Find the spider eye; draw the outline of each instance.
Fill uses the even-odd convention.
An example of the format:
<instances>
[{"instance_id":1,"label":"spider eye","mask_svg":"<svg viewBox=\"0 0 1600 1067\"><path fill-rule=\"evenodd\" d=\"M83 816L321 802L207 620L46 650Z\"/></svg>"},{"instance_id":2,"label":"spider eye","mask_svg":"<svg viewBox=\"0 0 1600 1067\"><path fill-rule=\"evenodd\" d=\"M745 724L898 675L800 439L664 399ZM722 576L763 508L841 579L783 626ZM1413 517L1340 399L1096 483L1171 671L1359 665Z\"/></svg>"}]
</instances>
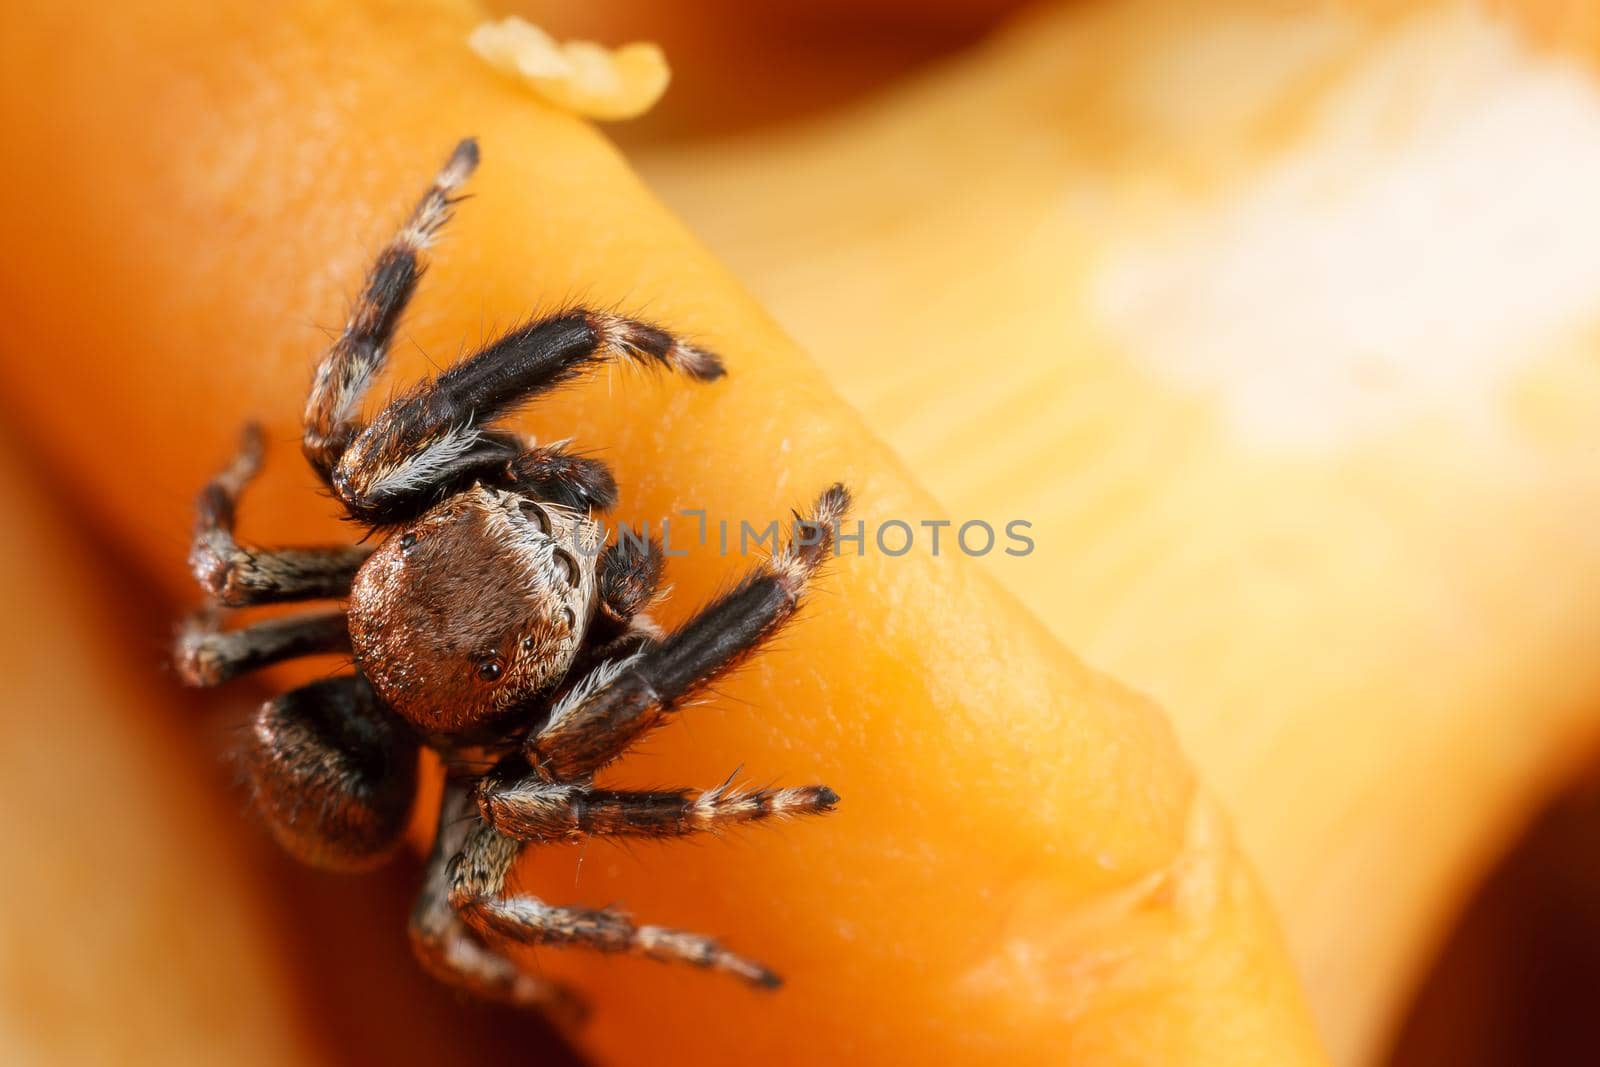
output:
<instances>
[{"instance_id":1,"label":"spider eye","mask_svg":"<svg viewBox=\"0 0 1600 1067\"><path fill-rule=\"evenodd\" d=\"M501 676L503 669L499 661L490 659L480 663L477 671L479 678L487 682L497 681Z\"/></svg>"},{"instance_id":2,"label":"spider eye","mask_svg":"<svg viewBox=\"0 0 1600 1067\"><path fill-rule=\"evenodd\" d=\"M401 535L399 542L400 547L403 552L408 552L414 547L418 540L417 535L413 532L408 531Z\"/></svg>"},{"instance_id":3,"label":"spider eye","mask_svg":"<svg viewBox=\"0 0 1600 1067\"><path fill-rule=\"evenodd\" d=\"M536 643L534 638L531 636L526 636L521 640L521 645L524 651L533 651Z\"/></svg>"},{"instance_id":4,"label":"spider eye","mask_svg":"<svg viewBox=\"0 0 1600 1067\"><path fill-rule=\"evenodd\" d=\"M565 583L569 585L576 584L578 572L576 561L572 558L570 554L562 550L557 550L554 554L554 558L558 572Z\"/></svg>"},{"instance_id":5,"label":"spider eye","mask_svg":"<svg viewBox=\"0 0 1600 1067\"><path fill-rule=\"evenodd\" d=\"M569 631L575 633L577 630L577 622L576 615L570 607L564 610L564 616L567 627Z\"/></svg>"},{"instance_id":6,"label":"spider eye","mask_svg":"<svg viewBox=\"0 0 1600 1067\"><path fill-rule=\"evenodd\" d=\"M525 518L538 527L543 534L549 535L551 531L549 517L540 506L531 501L523 500L519 505L521 511Z\"/></svg>"}]
</instances>

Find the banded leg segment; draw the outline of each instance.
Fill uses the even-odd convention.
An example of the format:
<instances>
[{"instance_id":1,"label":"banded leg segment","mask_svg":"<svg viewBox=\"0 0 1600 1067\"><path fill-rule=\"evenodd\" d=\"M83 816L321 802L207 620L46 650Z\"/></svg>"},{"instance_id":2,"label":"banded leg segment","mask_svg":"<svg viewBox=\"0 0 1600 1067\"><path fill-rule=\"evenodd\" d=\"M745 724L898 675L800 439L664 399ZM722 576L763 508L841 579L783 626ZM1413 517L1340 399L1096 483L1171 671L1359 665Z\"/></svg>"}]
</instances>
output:
<instances>
[{"instance_id":1,"label":"banded leg segment","mask_svg":"<svg viewBox=\"0 0 1600 1067\"><path fill-rule=\"evenodd\" d=\"M710 790L630 791L599 789L583 784L548 782L534 774L510 779L491 776L481 781L474 794L481 817L499 832L524 842L574 840L592 836L677 837L770 818L831 812L839 797L821 785L782 789L736 789L730 781Z\"/></svg>"},{"instance_id":2,"label":"banded leg segment","mask_svg":"<svg viewBox=\"0 0 1600 1067\"><path fill-rule=\"evenodd\" d=\"M791 619L812 576L831 553L837 526L849 506L848 493L837 484L821 494L803 530L730 592L714 601L659 643L628 659L604 663L574 684L555 706L547 723L528 740L524 751L535 773L552 782L584 779L622 753L641 735L658 724L682 701L744 660Z\"/></svg>"},{"instance_id":3,"label":"banded leg segment","mask_svg":"<svg viewBox=\"0 0 1600 1067\"><path fill-rule=\"evenodd\" d=\"M313 468L329 483L342 454L361 429L360 405L374 378L381 371L398 321L415 291L424 268L421 255L450 216L453 195L478 165L478 148L473 139L460 141L404 224L375 260L343 331L325 355L315 374L304 415L303 451Z\"/></svg>"},{"instance_id":4,"label":"banded leg segment","mask_svg":"<svg viewBox=\"0 0 1600 1067\"><path fill-rule=\"evenodd\" d=\"M513 331L389 404L349 446L333 475L332 488L353 517L376 525L407 520L440 495L442 489L475 477L491 477L515 458L506 453L506 436L485 428L524 402L609 360L621 357L678 370L702 382L722 376L722 365L712 354L679 342L659 328L610 314L578 310L546 318Z\"/></svg>"},{"instance_id":5,"label":"banded leg segment","mask_svg":"<svg viewBox=\"0 0 1600 1067\"><path fill-rule=\"evenodd\" d=\"M681 962L734 975L760 987L777 988L781 980L770 970L726 950L714 939L698 934L651 925L638 925L616 910L554 906L527 895L505 896L506 878L524 845L483 823L475 820L450 868L449 904L466 924L483 937L532 944L587 947L601 952L634 954L666 962Z\"/></svg>"},{"instance_id":6,"label":"banded leg segment","mask_svg":"<svg viewBox=\"0 0 1600 1067\"><path fill-rule=\"evenodd\" d=\"M414 954L430 975L484 999L515 1006L541 1008L556 1024L574 1025L587 1013L582 1001L564 985L524 972L515 962L486 946L460 919L449 904L451 859L458 853L471 827L472 804L467 783L459 779L448 780L441 802L437 832L428 861L424 884L410 917L409 935Z\"/></svg>"},{"instance_id":7,"label":"banded leg segment","mask_svg":"<svg viewBox=\"0 0 1600 1067\"><path fill-rule=\"evenodd\" d=\"M237 630L221 630L221 616L215 609L202 611L186 620L176 646L175 665L185 684L196 687L218 686L238 676L290 658L326 653L349 652L351 647L345 612L337 609L270 620Z\"/></svg>"},{"instance_id":8,"label":"banded leg segment","mask_svg":"<svg viewBox=\"0 0 1600 1067\"><path fill-rule=\"evenodd\" d=\"M357 571L372 551L367 547L342 545L264 548L239 543L233 536L239 495L260 470L264 442L258 425L246 425L235 459L202 490L198 500L198 516L189 559L191 569L202 588L219 604L232 607L287 601L346 596Z\"/></svg>"}]
</instances>

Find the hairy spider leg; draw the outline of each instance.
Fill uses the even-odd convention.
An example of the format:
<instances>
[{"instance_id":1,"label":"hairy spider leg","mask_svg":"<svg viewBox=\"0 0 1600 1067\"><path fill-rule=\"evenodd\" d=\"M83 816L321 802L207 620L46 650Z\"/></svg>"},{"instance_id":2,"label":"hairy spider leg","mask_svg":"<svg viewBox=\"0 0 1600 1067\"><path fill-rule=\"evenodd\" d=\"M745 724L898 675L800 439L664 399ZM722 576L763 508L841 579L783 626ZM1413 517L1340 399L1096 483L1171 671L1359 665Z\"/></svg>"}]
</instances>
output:
<instances>
[{"instance_id":1,"label":"hairy spider leg","mask_svg":"<svg viewBox=\"0 0 1600 1067\"><path fill-rule=\"evenodd\" d=\"M232 607L343 596L348 593L355 574L372 550L363 546L338 545L264 548L238 542L233 535L239 496L259 471L264 446L260 427L250 423L242 432L239 450L232 462L200 491L197 508L198 514L189 560L193 574L204 591L219 604Z\"/></svg>"},{"instance_id":2,"label":"hairy spider leg","mask_svg":"<svg viewBox=\"0 0 1600 1067\"><path fill-rule=\"evenodd\" d=\"M408 521L442 498L476 481L512 477L521 451L514 436L487 428L497 419L540 394L618 357L674 370L705 382L723 375L721 362L712 354L679 341L660 328L608 313L578 309L550 316L512 330L478 352L417 385L385 407L345 450L332 476L332 488L352 518L375 525ZM575 473L597 481L597 488L608 491L613 483L596 460L587 460ZM534 456L527 465L530 483L549 468L547 457Z\"/></svg>"},{"instance_id":3,"label":"hairy spider leg","mask_svg":"<svg viewBox=\"0 0 1600 1067\"><path fill-rule=\"evenodd\" d=\"M628 659L604 663L573 684L555 706L547 723L529 738L524 751L533 771L548 781L582 780L619 756L642 734L660 724L680 703L749 657L793 616L812 576L831 553L838 524L849 506L849 495L837 484L822 493L804 524L807 536L790 538L781 550L757 567L734 589L710 603L660 642Z\"/></svg>"},{"instance_id":4,"label":"hairy spider leg","mask_svg":"<svg viewBox=\"0 0 1600 1067\"><path fill-rule=\"evenodd\" d=\"M414 293L425 267L422 255L450 216L454 193L476 168L479 157L476 142L470 138L459 142L405 222L378 255L342 331L323 358L315 374L305 410L302 448L309 462L326 483L330 481L341 456L362 427L360 411L362 400L384 364L397 324Z\"/></svg>"},{"instance_id":5,"label":"hairy spider leg","mask_svg":"<svg viewBox=\"0 0 1600 1067\"><path fill-rule=\"evenodd\" d=\"M216 687L238 676L291 658L328 653L348 653L351 647L345 611L336 608L273 619L231 631L221 630L222 614L213 607L192 614L181 627L173 662L185 684L195 687Z\"/></svg>"},{"instance_id":6,"label":"hairy spider leg","mask_svg":"<svg viewBox=\"0 0 1600 1067\"><path fill-rule=\"evenodd\" d=\"M633 954L668 962L682 962L734 975L760 987L775 988L781 983L777 976L765 967L730 952L710 937L658 926L636 924L620 911L551 905L529 895L505 895L507 877L525 844L474 819L464 842L449 868L449 905L464 922L484 938L532 944L582 946L604 952Z\"/></svg>"},{"instance_id":7,"label":"hairy spider leg","mask_svg":"<svg viewBox=\"0 0 1600 1067\"><path fill-rule=\"evenodd\" d=\"M465 925L449 902L451 864L474 825L470 778L453 776L447 780L441 800L437 830L428 861L424 883L410 916L409 937L415 955L430 975L489 1001L543 1009L552 1021L569 1026L581 1021L586 1012L582 1000L565 985L525 972L514 961L486 946L479 936Z\"/></svg>"},{"instance_id":8,"label":"hairy spider leg","mask_svg":"<svg viewBox=\"0 0 1600 1067\"><path fill-rule=\"evenodd\" d=\"M728 826L779 817L830 812L839 800L832 790L820 785L774 789L738 789L730 781L709 790L666 790L638 791L599 789L584 783L553 783L530 773L516 778L491 776L480 782L476 794L481 814L498 832L527 843L575 840L593 836L668 838L716 831Z\"/></svg>"}]
</instances>

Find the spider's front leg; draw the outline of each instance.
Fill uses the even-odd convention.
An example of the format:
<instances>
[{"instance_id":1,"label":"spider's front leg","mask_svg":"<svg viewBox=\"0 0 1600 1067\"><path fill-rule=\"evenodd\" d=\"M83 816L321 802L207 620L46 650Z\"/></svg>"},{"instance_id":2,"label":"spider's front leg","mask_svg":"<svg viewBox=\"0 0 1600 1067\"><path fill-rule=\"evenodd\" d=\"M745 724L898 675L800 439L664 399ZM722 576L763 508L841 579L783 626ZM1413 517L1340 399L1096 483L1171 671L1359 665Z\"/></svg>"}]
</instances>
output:
<instances>
[{"instance_id":1,"label":"spider's front leg","mask_svg":"<svg viewBox=\"0 0 1600 1067\"><path fill-rule=\"evenodd\" d=\"M332 474L331 486L352 517L377 526L407 521L444 496L480 480L505 486L549 484L555 460L577 471L599 491L581 493L608 502L615 493L608 473L595 462L560 453L523 457L514 436L491 429L493 422L536 396L618 356L675 370L705 382L722 376L722 365L713 354L681 342L657 327L609 313L579 309L543 319L513 331L390 403L347 447ZM559 479L562 490L574 489L574 478Z\"/></svg>"},{"instance_id":2,"label":"spider's front leg","mask_svg":"<svg viewBox=\"0 0 1600 1067\"><path fill-rule=\"evenodd\" d=\"M423 254L449 218L455 192L475 170L479 156L476 142L470 138L460 141L402 226L376 258L342 332L325 355L316 372L304 414L303 451L313 468L328 483L350 442L364 429L360 414L361 403L375 378L381 372L399 320L414 294L425 267Z\"/></svg>"},{"instance_id":3,"label":"spider's front leg","mask_svg":"<svg viewBox=\"0 0 1600 1067\"><path fill-rule=\"evenodd\" d=\"M546 724L530 737L524 751L533 772L551 782L582 781L621 754L641 735L657 725L686 699L751 655L793 616L812 576L831 553L838 526L849 505L849 494L838 484L821 494L803 525L806 536L796 536L728 593L715 600L657 644L651 644L630 658L603 663L573 684L555 706Z\"/></svg>"}]
</instances>

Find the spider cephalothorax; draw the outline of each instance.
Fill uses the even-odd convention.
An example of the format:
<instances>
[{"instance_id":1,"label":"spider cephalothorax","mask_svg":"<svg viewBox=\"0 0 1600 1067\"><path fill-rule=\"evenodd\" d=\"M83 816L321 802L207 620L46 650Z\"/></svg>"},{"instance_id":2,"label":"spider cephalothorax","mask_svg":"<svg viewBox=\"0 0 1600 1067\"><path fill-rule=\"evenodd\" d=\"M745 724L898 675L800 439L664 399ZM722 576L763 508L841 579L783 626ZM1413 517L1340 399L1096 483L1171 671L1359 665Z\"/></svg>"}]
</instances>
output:
<instances>
[{"instance_id":1,"label":"spider cephalothorax","mask_svg":"<svg viewBox=\"0 0 1600 1067\"><path fill-rule=\"evenodd\" d=\"M496 1000L551 1006L572 1003L546 980L521 972L500 947L505 941L581 945L718 969L770 987L776 976L701 935L635 923L617 911L552 906L506 889L511 866L526 844L596 835L672 837L773 815L827 812L838 799L825 787L635 791L597 788L592 776L768 639L792 617L809 581L828 556L849 496L837 485L818 497L806 528L678 629L663 634L643 613L659 592L661 553L627 537L609 545L595 514L614 503L616 486L606 465L563 448L524 440L496 424L519 404L610 359L627 359L707 382L722 376L720 360L651 324L579 308L521 326L364 419L362 405L422 271L421 254L448 217L454 191L477 165L476 144L459 145L395 238L378 256L348 323L318 367L305 413L302 451L349 516L374 528L377 547L260 548L234 540L237 498L260 464L260 432L247 428L241 453L203 492L190 563L214 603L185 626L176 651L179 670L190 684L211 685L291 656L348 652L356 668L269 700L255 715L242 756L256 807L280 843L307 862L353 870L379 863L399 844L416 794L418 750L433 747L452 770L447 776L427 881L412 918L412 942L423 965L442 978ZM344 600L341 607L221 630L219 608L314 599Z\"/></svg>"},{"instance_id":2,"label":"spider cephalothorax","mask_svg":"<svg viewBox=\"0 0 1600 1067\"><path fill-rule=\"evenodd\" d=\"M555 685L572 665L594 611L596 559L603 533L589 516L509 491L477 485L439 504L386 540L359 569L350 592L348 623L355 661L382 701L427 733L455 734L489 724L508 710Z\"/></svg>"}]
</instances>

